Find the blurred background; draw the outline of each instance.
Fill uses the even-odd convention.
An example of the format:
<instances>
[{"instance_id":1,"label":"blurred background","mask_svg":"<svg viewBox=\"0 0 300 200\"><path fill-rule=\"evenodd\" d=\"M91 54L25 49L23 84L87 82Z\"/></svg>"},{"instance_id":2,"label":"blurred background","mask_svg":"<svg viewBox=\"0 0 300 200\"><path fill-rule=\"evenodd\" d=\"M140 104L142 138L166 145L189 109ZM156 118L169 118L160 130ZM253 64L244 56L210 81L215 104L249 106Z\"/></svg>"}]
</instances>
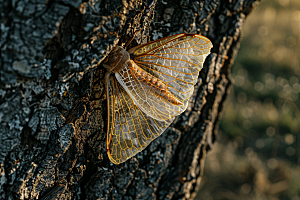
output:
<instances>
[{"instance_id":1,"label":"blurred background","mask_svg":"<svg viewBox=\"0 0 300 200\"><path fill-rule=\"evenodd\" d=\"M208 152L202 182L195 200L216 200L223 199L238 200L283 199L300 200L300 107L300 0L263 0L246 20L243 31L243 37L240 50L232 68L232 78L234 82L224 108L219 129L219 137L212 150Z\"/></svg>"}]
</instances>

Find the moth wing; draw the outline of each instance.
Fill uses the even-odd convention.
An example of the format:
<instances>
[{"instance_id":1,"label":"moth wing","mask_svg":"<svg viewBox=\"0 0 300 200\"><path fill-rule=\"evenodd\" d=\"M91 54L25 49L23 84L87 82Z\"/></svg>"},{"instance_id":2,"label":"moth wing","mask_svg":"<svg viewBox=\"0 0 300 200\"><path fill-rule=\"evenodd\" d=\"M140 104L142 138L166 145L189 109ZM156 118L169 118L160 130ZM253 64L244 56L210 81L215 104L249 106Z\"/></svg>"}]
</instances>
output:
<instances>
[{"instance_id":1,"label":"moth wing","mask_svg":"<svg viewBox=\"0 0 300 200\"><path fill-rule=\"evenodd\" d=\"M185 111L190 97L193 93L194 87L197 81L199 72L203 67L204 60L209 54L212 47L210 40L203 36L196 34L179 34L134 47L128 51L133 58L133 63L136 63L141 69L149 74L152 79L150 82L156 78L166 86L166 90L174 97L174 101L166 100L166 97L163 96L162 92L152 92L157 90L156 85L150 83L145 80L141 80L141 76L134 72L129 66L125 66L121 72L115 74L118 80L142 111L155 119L161 121L171 119ZM177 99L180 103L174 103Z\"/></svg>"},{"instance_id":2,"label":"moth wing","mask_svg":"<svg viewBox=\"0 0 300 200\"><path fill-rule=\"evenodd\" d=\"M165 121L159 121L154 119L143 112L134 102L131 97L115 78L114 76L110 76L108 83L109 94L108 101L108 110L109 120L107 138L107 151L109 159L115 164L119 164L125 161L144 149L155 139L163 133L166 129L172 122L174 118L169 119Z\"/></svg>"}]
</instances>

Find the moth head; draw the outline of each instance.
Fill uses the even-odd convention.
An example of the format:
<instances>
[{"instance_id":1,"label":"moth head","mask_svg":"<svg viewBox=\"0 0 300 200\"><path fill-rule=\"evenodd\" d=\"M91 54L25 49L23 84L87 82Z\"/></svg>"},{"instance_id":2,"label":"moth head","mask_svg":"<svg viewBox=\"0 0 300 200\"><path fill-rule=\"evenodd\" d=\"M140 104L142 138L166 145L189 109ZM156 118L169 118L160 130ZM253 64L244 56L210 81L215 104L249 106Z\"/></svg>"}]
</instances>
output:
<instances>
[{"instance_id":1,"label":"moth head","mask_svg":"<svg viewBox=\"0 0 300 200\"><path fill-rule=\"evenodd\" d=\"M103 62L104 67L110 72L114 72L115 73L120 72L123 68L123 67L127 65L130 59L130 55L129 54L125 49L120 46L115 46Z\"/></svg>"}]
</instances>

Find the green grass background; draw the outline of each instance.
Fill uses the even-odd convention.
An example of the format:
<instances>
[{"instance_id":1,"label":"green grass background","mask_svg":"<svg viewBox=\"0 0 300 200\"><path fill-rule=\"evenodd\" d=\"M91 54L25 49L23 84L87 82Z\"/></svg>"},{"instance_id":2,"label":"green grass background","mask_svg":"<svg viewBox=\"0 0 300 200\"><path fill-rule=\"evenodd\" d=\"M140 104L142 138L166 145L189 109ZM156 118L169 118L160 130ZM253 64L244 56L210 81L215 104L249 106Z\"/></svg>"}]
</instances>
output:
<instances>
[{"instance_id":1,"label":"green grass background","mask_svg":"<svg viewBox=\"0 0 300 200\"><path fill-rule=\"evenodd\" d=\"M219 140L213 145L213 150L208 153L200 189L195 199L213 200L224 199L231 199L260 200L269 199L273 200L282 199L300 200L300 78L300 0L263 0L246 20L243 30L243 37L240 50L232 68L232 78L234 82L224 108L219 130Z\"/></svg>"}]
</instances>

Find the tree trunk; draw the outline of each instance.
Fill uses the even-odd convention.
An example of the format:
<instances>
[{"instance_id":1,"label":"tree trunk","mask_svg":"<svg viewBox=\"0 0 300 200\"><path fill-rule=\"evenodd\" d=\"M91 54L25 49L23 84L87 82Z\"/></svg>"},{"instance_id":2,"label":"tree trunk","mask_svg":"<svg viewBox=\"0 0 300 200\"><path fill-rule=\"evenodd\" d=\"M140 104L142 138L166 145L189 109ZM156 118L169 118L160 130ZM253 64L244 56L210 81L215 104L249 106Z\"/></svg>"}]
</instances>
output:
<instances>
[{"instance_id":1,"label":"tree trunk","mask_svg":"<svg viewBox=\"0 0 300 200\"><path fill-rule=\"evenodd\" d=\"M0 183L0 199L159 199L192 199L195 195L202 176L205 157L217 135L218 121L230 84L230 69L239 46L242 26L247 16L260 0L205 0L191 1L153 0L136 1L132 0L90 1L64 1L54 0L44 1L26 0L20 1L0 0L1 25L0 96L0 168L1 172ZM204 65L187 110L175 120L171 127L143 151L121 165L114 165L108 159L105 146L107 119L103 77L105 72L101 63L115 45L122 45L134 37L130 47L171 35L184 32L200 33L210 39L214 46Z\"/></svg>"}]
</instances>

